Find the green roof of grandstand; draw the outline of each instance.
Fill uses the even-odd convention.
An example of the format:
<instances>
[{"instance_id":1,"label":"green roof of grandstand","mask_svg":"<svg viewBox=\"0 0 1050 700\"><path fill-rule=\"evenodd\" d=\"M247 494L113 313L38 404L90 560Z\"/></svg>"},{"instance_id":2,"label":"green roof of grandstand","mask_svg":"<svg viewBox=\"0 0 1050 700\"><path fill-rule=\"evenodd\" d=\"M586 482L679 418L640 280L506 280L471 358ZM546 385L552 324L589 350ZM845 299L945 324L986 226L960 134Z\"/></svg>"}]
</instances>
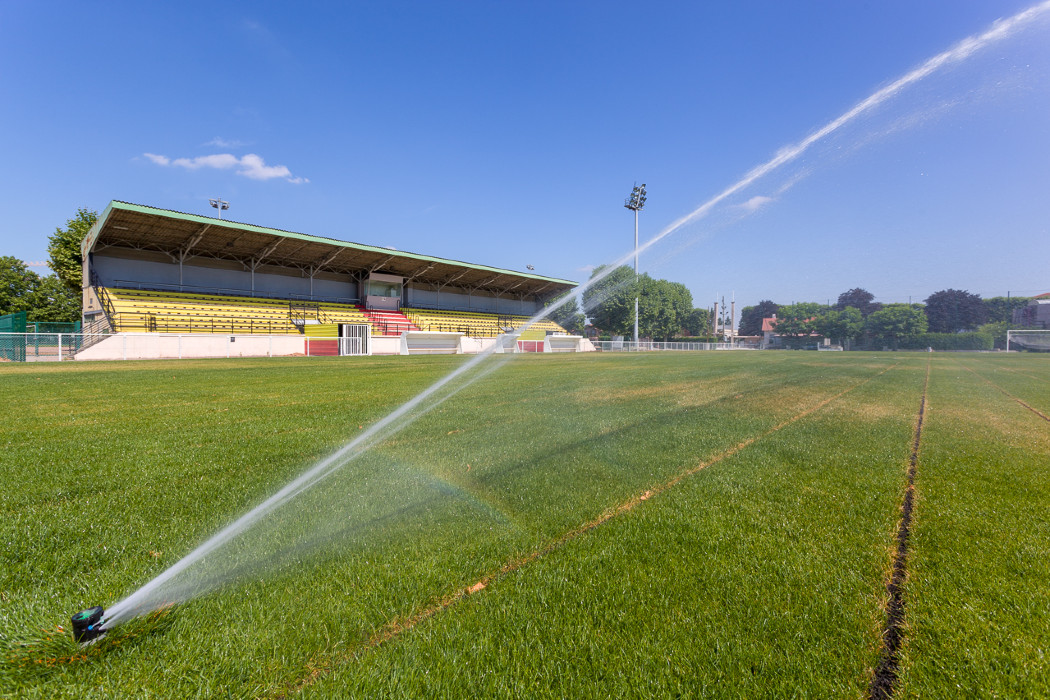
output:
<instances>
[{"instance_id":1,"label":"green roof of grandstand","mask_svg":"<svg viewBox=\"0 0 1050 700\"><path fill-rule=\"evenodd\" d=\"M414 281L470 287L504 293L512 291L522 294L552 296L577 285L573 281L351 242L113 200L86 237L82 245L82 252L100 251L107 247L121 247L172 254L186 253L192 256L234 260L343 273L354 273L364 270L402 276Z\"/></svg>"}]
</instances>

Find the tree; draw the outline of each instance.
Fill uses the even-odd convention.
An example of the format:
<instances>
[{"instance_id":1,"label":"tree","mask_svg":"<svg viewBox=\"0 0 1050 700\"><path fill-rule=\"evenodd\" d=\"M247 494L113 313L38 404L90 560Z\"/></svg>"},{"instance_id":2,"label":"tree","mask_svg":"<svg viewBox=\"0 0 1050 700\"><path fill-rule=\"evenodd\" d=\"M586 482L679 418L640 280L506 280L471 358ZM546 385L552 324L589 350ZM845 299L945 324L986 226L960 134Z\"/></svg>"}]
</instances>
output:
<instances>
[{"instance_id":1,"label":"tree","mask_svg":"<svg viewBox=\"0 0 1050 700\"><path fill-rule=\"evenodd\" d=\"M82 264L81 243L98 218L97 213L80 207L75 216L67 221L66 229L57 228L49 239L48 250L50 258L49 266L62 283L79 296L82 290Z\"/></svg>"},{"instance_id":2,"label":"tree","mask_svg":"<svg viewBox=\"0 0 1050 700\"><path fill-rule=\"evenodd\" d=\"M993 340L993 346L997 349L1006 349L1007 331L1013 326L1005 321L996 321L983 324L978 328L978 332L984 334L991 336Z\"/></svg>"},{"instance_id":3,"label":"tree","mask_svg":"<svg viewBox=\"0 0 1050 700\"><path fill-rule=\"evenodd\" d=\"M40 283L40 277L28 267L25 262L12 256L1 256L0 261L0 316L21 311L30 311L34 308L35 300L34 295Z\"/></svg>"},{"instance_id":4,"label":"tree","mask_svg":"<svg viewBox=\"0 0 1050 700\"><path fill-rule=\"evenodd\" d=\"M578 334L583 332L585 321L584 314L580 312L578 301L575 290L571 290L555 298L551 303L559 301L568 295L572 296L560 306L552 311L547 317L547 319L553 321L569 332Z\"/></svg>"},{"instance_id":5,"label":"tree","mask_svg":"<svg viewBox=\"0 0 1050 700\"><path fill-rule=\"evenodd\" d=\"M859 309L849 306L842 310L832 310L814 320L813 325L815 331L824 337L842 342L854 339L862 333L864 328L864 319Z\"/></svg>"},{"instance_id":6,"label":"tree","mask_svg":"<svg viewBox=\"0 0 1050 700\"><path fill-rule=\"evenodd\" d=\"M796 337L810 334L814 329L814 319L821 313L822 305L810 302L803 302L779 307L777 320L774 327L775 332L779 335Z\"/></svg>"},{"instance_id":7,"label":"tree","mask_svg":"<svg viewBox=\"0 0 1050 700\"><path fill-rule=\"evenodd\" d=\"M991 323L1004 323L1011 324L1013 319L1013 312L1017 309L1022 308L1027 305L1030 300L1029 297L1001 297L996 297L986 298L982 300L986 311L986 322Z\"/></svg>"},{"instance_id":8,"label":"tree","mask_svg":"<svg viewBox=\"0 0 1050 700\"><path fill-rule=\"evenodd\" d=\"M28 314L28 319L32 321L49 322L74 322L80 320L82 307L82 299L80 293L71 291L56 275L50 275L41 279L31 298L32 308Z\"/></svg>"},{"instance_id":9,"label":"tree","mask_svg":"<svg viewBox=\"0 0 1050 700\"><path fill-rule=\"evenodd\" d=\"M654 279L643 273L639 279L640 286L639 301L639 337L667 340L679 334L693 308L691 293L685 285L661 279Z\"/></svg>"},{"instance_id":10,"label":"tree","mask_svg":"<svg viewBox=\"0 0 1050 700\"><path fill-rule=\"evenodd\" d=\"M753 336L762 334L762 323L763 319L771 317L778 312L780 306L770 300L762 300L757 305L744 307L741 312L738 330L740 335L748 335Z\"/></svg>"},{"instance_id":11,"label":"tree","mask_svg":"<svg viewBox=\"0 0 1050 700\"><path fill-rule=\"evenodd\" d=\"M867 317L864 329L876 338L889 343L895 347L905 338L927 332L928 327L927 318L922 308L917 305L901 304L888 304Z\"/></svg>"},{"instance_id":12,"label":"tree","mask_svg":"<svg viewBox=\"0 0 1050 700\"><path fill-rule=\"evenodd\" d=\"M706 336L710 333L711 323L711 315L708 309L693 308L686 317L681 329L684 335L691 337Z\"/></svg>"},{"instance_id":13,"label":"tree","mask_svg":"<svg viewBox=\"0 0 1050 700\"><path fill-rule=\"evenodd\" d=\"M952 333L974 329L986 321L987 310L979 295L953 289L948 289L931 294L925 301L925 309L930 332Z\"/></svg>"},{"instance_id":14,"label":"tree","mask_svg":"<svg viewBox=\"0 0 1050 700\"><path fill-rule=\"evenodd\" d=\"M592 280L604 275L602 279L586 289L583 294L583 303L584 311L590 318L593 325L604 333L615 335L629 335L633 334L634 312L634 302L638 287L633 269L624 265L609 271L606 265L595 269L591 276Z\"/></svg>"},{"instance_id":15,"label":"tree","mask_svg":"<svg viewBox=\"0 0 1050 700\"><path fill-rule=\"evenodd\" d=\"M882 308L882 304L874 301L874 295L862 288L853 288L839 295L835 309L841 311L849 307L852 307L859 310L863 317L867 317L872 313Z\"/></svg>"}]
</instances>

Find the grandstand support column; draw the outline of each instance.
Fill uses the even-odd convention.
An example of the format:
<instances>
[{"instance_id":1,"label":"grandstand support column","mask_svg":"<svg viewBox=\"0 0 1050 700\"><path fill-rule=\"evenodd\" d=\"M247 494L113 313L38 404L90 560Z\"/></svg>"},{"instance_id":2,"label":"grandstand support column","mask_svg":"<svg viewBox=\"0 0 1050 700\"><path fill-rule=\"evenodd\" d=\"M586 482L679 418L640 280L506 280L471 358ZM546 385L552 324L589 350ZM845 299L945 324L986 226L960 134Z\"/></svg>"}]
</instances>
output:
<instances>
[{"instance_id":1,"label":"grandstand support column","mask_svg":"<svg viewBox=\"0 0 1050 700\"><path fill-rule=\"evenodd\" d=\"M190 255L190 250L200 242L204 235L209 229L212 224L206 224L193 235L178 251L179 275L179 292L184 291L183 286L183 263Z\"/></svg>"},{"instance_id":2,"label":"grandstand support column","mask_svg":"<svg viewBox=\"0 0 1050 700\"><path fill-rule=\"evenodd\" d=\"M256 269L262 265L262 261L270 256L282 242L282 238L277 238L250 259L251 279L251 290L253 298L255 293L255 275Z\"/></svg>"}]
</instances>

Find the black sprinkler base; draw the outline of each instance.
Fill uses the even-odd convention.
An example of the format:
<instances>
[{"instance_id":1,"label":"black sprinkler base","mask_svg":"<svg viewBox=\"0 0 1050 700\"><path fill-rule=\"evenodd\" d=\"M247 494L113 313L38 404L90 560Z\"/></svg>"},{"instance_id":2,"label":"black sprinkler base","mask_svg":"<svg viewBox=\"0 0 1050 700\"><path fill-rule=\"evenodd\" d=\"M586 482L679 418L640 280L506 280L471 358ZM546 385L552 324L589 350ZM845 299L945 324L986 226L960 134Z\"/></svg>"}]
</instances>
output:
<instances>
[{"instance_id":1,"label":"black sprinkler base","mask_svg":"<svg viewBox=\"0 0 1050 700\"><path fill-rule=\"evenodd\" d=\"M75 641L82 643L86 643L95 639L106 632L102 628L102 620L104 612L102 606L96 606L77 613L72 616L73 636Z\"/></svg>"}]
</instances>

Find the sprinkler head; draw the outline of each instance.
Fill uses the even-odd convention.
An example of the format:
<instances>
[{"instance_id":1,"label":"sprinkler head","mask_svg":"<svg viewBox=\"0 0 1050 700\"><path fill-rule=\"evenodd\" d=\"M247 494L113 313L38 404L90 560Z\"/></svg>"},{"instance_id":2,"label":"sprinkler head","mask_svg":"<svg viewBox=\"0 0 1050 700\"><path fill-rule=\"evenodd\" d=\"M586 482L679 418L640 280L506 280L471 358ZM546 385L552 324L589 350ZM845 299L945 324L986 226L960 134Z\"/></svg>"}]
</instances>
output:
<instances>
[{"instance_id":1,"label":"sprinkler head","mask_svg":"<svg viewBox=\"0 0 1050 700\"><path fill-rule=\"evenodd\" d=\"M74 640L82 644L87 643L103 635L105 631L102 627L102 620L104 612L102 606L96 606L76 613L71 618L72 623Z\"/></svg>"}]
</instances>

